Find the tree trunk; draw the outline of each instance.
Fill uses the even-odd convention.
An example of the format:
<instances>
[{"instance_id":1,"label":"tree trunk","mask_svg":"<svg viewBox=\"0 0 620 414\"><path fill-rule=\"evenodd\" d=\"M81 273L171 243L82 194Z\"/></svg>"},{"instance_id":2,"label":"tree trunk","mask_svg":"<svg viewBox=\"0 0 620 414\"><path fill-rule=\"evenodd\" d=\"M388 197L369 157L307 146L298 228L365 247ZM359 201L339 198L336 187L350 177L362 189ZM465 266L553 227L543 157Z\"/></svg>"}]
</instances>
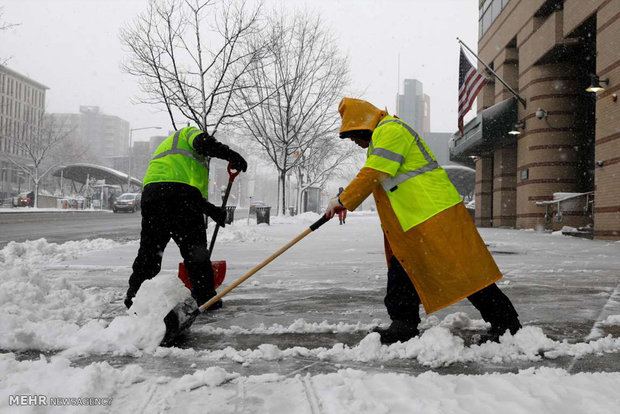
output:
<instances>
[{"instance_id":1,"label":"tree trunk","mask_svg":"<svg viewBox=\"0 0 620 414\"><path fill-rule=\"evenodd\" d=\"M277 184L277 188L276 207L275 212L277 215L280 209L280 194L281 188L280 177L280 173L278 173Z\"/></svg>"},{"instance_id":2,"label":"tree trunk","mask_svg":"<svg viewBox=\"0 0 620 414\"><path fill-rule=\"evenodd\" d=\"M282 203L282 207L281 211L282 215L286 215L286 173L283 169L280 174L280 185L282 189L281 199Z\"/></svg>"},{"instance_id":3,"label":"tree trunk","mask_svg":"<svg viewBox=\"0 0 620 414\"><path fill-rule=\"evenodd\" d=\"M37 181L35 181L34 186L35 184L34 193L33 207L38 208L39 194L39 182Z\"/></svg>"}]
</instances>

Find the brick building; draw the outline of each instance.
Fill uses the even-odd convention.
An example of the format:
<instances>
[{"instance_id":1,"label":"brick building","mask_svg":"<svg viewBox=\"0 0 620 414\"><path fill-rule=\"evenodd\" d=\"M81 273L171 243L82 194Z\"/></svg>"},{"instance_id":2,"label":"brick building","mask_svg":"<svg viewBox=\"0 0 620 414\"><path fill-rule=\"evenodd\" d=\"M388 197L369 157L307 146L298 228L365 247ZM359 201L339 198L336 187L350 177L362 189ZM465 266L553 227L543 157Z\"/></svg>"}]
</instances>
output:
<instances>
[{"instance_id":1,"label":"brick building","mask_svg":"<svg viewBox=\"0 0 620 414\"><path fill-rule=\"evenodd\" d=\"M480 2L478 55L526 101L524 106L498 81L490 81L478 96L478 116L466 125L464 137L455 134L451 143L451 160L463 162L475 157L476 175L476 223L480 226L557 229L567 226L592 228L595 238L620 239L620 105L616 99L620 88L620 0L486 0ZM586 91L597 81L603 89L597 92ZM484 66L478 65L479 71L484 72Z\"/></svg>"},{"instance_id":2,"label":"brick building","mask_svg":"<svg viewBox=\"0 0 620 414\"><path fill-rule=\"evenodd\" d=\"M38 136L42 118L44 113L46 86L0 64L0 199L7 198L23 188L29 188L29 181L23 172L8 159L24 166L32 162L28 156L24 147L19 142L30 142Z\"/></svg>"}]
</instances>

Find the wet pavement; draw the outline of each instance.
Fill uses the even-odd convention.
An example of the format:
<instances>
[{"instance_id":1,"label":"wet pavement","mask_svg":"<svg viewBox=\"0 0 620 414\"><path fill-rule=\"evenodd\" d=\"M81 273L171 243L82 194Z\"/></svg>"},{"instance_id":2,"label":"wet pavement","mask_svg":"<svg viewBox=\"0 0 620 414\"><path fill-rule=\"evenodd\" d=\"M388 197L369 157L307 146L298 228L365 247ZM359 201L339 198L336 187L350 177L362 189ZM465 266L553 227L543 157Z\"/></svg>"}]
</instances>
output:
<instances>
[{"instance_id":1,"label":"wet pavement","mask_svg":"<svg viewBox=\"0 0 620 414\"><path fill-rule=\"evenodd\" d=\"M386 279L386 268L378 219L371 216L350 216L345 226L330 223L308 237L225 297L223 309L199 317L189 332L177 342L176 347L197 350L216 350L230 347L238 350L255 349L262 344L274 344L281 350L298 346L310 349L321 347L330 348L339 342L353 347L366 336L367 331L308 333L247 333L261 324L289 326L296 321L373 325L389 322L383 303ZM513 302L524 325L540 327L549 338L570 343L583 342L598 329L604 335L620 336L620 325L602 326L599 322L620 312L620 242L596 241L533 232L501 229L480 229L482 234L505 277L498 284ZM566 356L514 363L456 363L446 367L432 368L419 364L416 360L398 359L388 361L335 363L310 357L289 357L279 360L260 360L243 364L227 359L212 361L169 355L163 358L146 354L140 357L92 356L71 359L77 366L104 360L115 366L137 364L156 375L180 376L193 370L215 365L245 375L272 372L291 376L298 372L317 373L333 372L344 367L360 368L372 372L403 372L414 374L430 370L445 374L497 372L516 372L523 368L544 366L564 368L570 372L620 371L620 353L590 355L578 359ZM102 318L109 319L124 314L122 300L137 244L131 244L104 252L95 252L74 261L48 267L49 275L66 277L85 287L99 287L114 291L116 299ZM305 224L260 225L267 241L223 244L216 246L214 258L228 262L226 284L236 279L305 229ZM463 311L472 319L480 319L479 314L466 300L434 314L440 320L449 314ZM175 274L180 256L175 246L171 244L165 252L162 272ZM452 333L462 337L468 345L474 336L485 331L453 328ZM231 326L243 327L244 332L235 333ZM222 328L226 334L215 334L212 328ZM22 353L21 358L31 359L30 353Z\"/></svg>"}]
</instances>

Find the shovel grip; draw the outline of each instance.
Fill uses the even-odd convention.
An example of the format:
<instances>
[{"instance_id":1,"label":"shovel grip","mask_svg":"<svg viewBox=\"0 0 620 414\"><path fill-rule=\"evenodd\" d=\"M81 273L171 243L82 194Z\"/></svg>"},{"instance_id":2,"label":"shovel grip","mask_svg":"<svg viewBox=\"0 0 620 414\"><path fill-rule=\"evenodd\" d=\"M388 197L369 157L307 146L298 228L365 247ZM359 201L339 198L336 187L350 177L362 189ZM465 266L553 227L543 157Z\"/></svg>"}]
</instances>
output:
<instances>
[{"instance_id":1,"label":"shovel grip","mask_svg":"<svg viewBox=\"0 0 620 414\"><path fill-rule=\"evenodd\" d=\"M232 164L229 162L227 166L227 171L229 175L229 183L232 183L237 176L241 173L241 170L236 170L233 172Z\"/></svg>"},{"instance_id":2,"label":"shovel grip","mask_svg":"<svg viewBox=\"0 0 620 414\"><path fill-rule=\"evenodd\" d=\"M332 217L328 218L326 217L328 216L324 215L322 217L310 226L311 231L315 231L316 230L324 224L328 222L331 218Z\"/></svg>"}]
</instances>

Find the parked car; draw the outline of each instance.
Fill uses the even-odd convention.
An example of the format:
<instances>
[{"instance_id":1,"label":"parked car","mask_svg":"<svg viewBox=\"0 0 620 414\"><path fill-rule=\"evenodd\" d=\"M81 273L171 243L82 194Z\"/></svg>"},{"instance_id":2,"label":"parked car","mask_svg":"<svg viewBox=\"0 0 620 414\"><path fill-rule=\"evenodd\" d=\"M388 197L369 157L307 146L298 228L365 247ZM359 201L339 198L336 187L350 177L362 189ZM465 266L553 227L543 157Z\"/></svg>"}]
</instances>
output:
<instances>
[{"instance_id":1,"label":"parked car","mask_svg":"<svg viewBox=\"0 0 620 414\"><path fill-rule=\"evenodd\" d=\"M124 211L135 212L140 209L140 202L141 200L140 193L124 193L119 196L114 202L112 208L113 212L116 213L120 211Z\"/></svg>"},{"instance_id":2,"label":"parked car","mask_svg":"<svg viewBox=\"0 0 620 414\"><path fill-rule=\"evenodd\" d=\"M33 205L34 198L34 194L31 190L30 192L24 192L20 193L15 197L13 198L12 203L14 207L32 207Z\"/></svg>"}]
</instances>

